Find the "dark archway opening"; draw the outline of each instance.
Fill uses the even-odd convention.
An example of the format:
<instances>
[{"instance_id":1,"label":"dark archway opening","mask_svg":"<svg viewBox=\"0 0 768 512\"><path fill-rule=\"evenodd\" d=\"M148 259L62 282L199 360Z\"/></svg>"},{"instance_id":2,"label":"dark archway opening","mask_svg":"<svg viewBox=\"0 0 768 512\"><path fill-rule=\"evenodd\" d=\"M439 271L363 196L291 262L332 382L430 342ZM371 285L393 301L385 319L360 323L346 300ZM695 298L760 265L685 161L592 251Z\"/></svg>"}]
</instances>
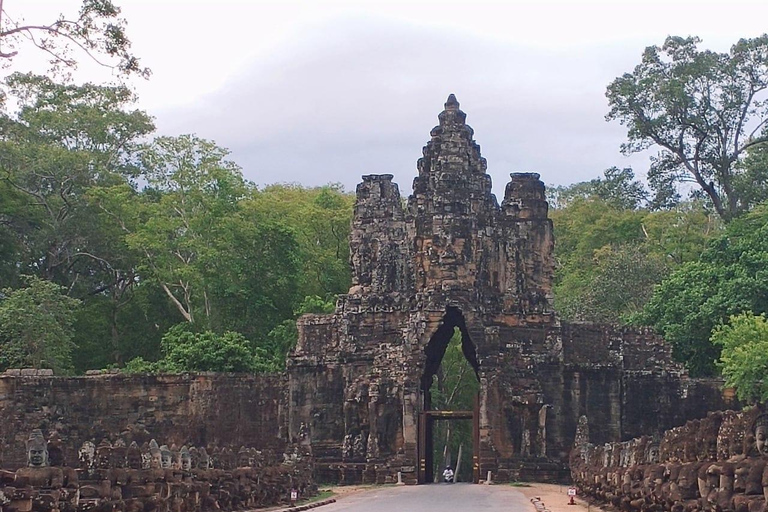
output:
<instances>
[{"instance_id":1,"label":"dark archway opening","mask_svg":"<svg viewBox=\"0 0 768 512\"><path fill-rule=\"evenodd\" d=\"M459 339L462 354L473 370L475 380L479 381L479 370L476 347L469 335L463 315L459 309L452 306L447 306L443 322L431 338L425 349L426 359L425 368L421 383L422 395L424 400L423 405L423 411L432 410L432 387L434 380L438 373L452 339Z\"/></svg>"},{"instance_id":2,"label":"dark archway opening","mask_svg":"<svg viewBox=\"0 0 768 512\"><path fill-rule=\"evenodd\" d=\"M425 348L426 360L421 383L423 410L420 426L419 447L420 467L419 482L427 483L440 481L445 466L451 466L461 481L477 481L479 476L477 468L479 436L477 406L477 399L479 391L479 372L476 347L470 338L464 317L457 307L447 307L442 323L433 335Z\"/></svg>"}]
</instances>

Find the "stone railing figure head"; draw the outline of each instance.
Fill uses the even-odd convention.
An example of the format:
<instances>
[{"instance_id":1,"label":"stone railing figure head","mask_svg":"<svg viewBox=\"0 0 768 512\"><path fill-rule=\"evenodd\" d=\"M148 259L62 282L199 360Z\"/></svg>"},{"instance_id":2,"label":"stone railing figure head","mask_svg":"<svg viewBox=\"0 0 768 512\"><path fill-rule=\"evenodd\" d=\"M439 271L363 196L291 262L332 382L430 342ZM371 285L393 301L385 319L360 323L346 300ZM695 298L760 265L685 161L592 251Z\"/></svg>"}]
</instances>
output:
<instances>
[{"instance_id":1,"label":"stone railing figure head","mask_svg":"<svg viewBox=\"0 0 768 512\"><path fill-rule=\"evenodd\" d=\"M160 457L161 455L160 461L162 469L171 469L173 464L173 457L172 453L170 449L167 445L162 445L160 448Z\"/></svg>"},{"instance_id":2,"label":"stone railing figure head","mask_svg":"<svg viewBox=\"0 0 768 512\"><path fill-rule=\"evenodd\" d=\"M764 455L768 454L768 414L761 414L754 421L752 430L754 438L754 444L756 452L760 455Z\"/></svg>"},{"instance_id":3,"label":"stone railing figure head","mask_svg":"<svg viewBox=\"0 0 768 512\"><path fill-rule=\"evenodd\" d=\"M206 470L211 468L211 460L205 448L206 447L201 447L198 452L198 456L197 469Z\"/></svg>"},{"instance_id":4,"label":"stone railing figure head","mask_svg":"<svg viewBox=\"0 0 768 512\"><path fill-rule=\"evenodd\" d=\"M162 466L162 457L160 448L157 443L153 438L149 445L149 453L150 457L149 466L150 469L160 469Z\"/></svg>"},{"instance_id":5,"label":"stone railing figure head","mask_svg":"<svg viewBox=\"0 0 768 512\"><path fill-rule=\"evenodd\" d=\"M36 429L31 432L26 444L28 467L44 467L48 466L49 459L48 456L47 443L40 429Z\"/></svg>"},{"instance_id":6,"label":"stone railing figure head","mask_svg":"<svg viewBox=\"0 0 768 512\"><path fill-rule=\"evenodd\" d=\"M192 457L189 450L186 446L182 446L179 453L180 469L184 471L190 471L192 468Z\"/></svg>"},{"instance_id":7,"label":"stone railing figure head","mask_svg":"<svg viewBox=\"0 0 768 512\"><path fill-rule=\"evenodd\" d=\"M645 462L649 464L655 464L659 463L660 453L659 442L654 439L648 445L646 449L646 458Z\"/></svg>"},{"instance_id":8,"label":"stone railing figure head","mask_svg":"<svg viewBox=\"0 0 768 512\"><path fill-rule=\"evenodd\" d=\"M128 448L126 453L127 467L131 469L138 470L143 469L143 463L142 454L140 449L137 443L133 441Z\"/></svg>"}]
</instances>

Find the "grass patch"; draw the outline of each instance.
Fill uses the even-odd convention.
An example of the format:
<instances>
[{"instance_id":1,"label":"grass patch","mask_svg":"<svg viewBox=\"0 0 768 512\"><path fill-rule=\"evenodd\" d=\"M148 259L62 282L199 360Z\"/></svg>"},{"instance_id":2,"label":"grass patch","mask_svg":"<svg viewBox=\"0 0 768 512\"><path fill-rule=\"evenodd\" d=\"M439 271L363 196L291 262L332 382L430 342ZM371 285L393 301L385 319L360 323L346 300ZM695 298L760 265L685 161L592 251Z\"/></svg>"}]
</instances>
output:
<instances>
[{"instance_id":1,"label":"grass patch","mask_svg":"<svg viewBox=\"0 0 768 512\"><path fill-rule=\"evenodd\" d=\"M531 487L531 485L527 483L521 482L512 482L508 484L513 487Z\"/></svg>"},{"instance_id":2,"label":"grass patch","mask_svg":"<svg viewBox=\"0 0 768 512\"><path fill-rule=\"evenodd\" d=\"M298 500L298 503L305 504L311 503L324 500L332 497L336 494L332 490L328 489L319 490L318 494L309 498L303 499Z\"/></svg>"}]
</instances>

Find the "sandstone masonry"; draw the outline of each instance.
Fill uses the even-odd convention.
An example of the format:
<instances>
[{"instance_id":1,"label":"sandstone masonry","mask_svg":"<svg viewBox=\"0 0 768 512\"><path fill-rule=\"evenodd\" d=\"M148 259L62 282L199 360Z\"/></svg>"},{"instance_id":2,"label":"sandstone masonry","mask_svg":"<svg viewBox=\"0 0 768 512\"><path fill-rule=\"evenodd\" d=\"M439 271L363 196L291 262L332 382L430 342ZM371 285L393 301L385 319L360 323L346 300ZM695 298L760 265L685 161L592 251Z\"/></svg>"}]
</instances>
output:
<instances>
[{"instance_id":1,"label":"sandstone masonry","mask_svg":"<svg viewBox=\"0 0 768 512\"><path fill-rule=\"evenodd\" d=\"M561 323L552 307L553 231L542 183L536 173L512 173L501 205L492 193L484 159L454 95L450 96L425 148L406 206L391 175L369 175L359 184L350 241L353 284L348 294L340 297L334 315L306 315L299 320L299 343L289 359L289 434L312 448L321 479L345 482L392 482L399 471L407 482L431 480L424 448L425 412L431 410L430 386L455 327L461 331L463 353L475 370L481 387L476 410L478 445L474 460L476 480L492 472L494 479L568 480L567 461L580 415L591 418L593 442L620 440L674 426L723 405L715 384L689 380L681 365L672 362L669 345L649 331L588 324Z\"/></svg>"}]
</instances>

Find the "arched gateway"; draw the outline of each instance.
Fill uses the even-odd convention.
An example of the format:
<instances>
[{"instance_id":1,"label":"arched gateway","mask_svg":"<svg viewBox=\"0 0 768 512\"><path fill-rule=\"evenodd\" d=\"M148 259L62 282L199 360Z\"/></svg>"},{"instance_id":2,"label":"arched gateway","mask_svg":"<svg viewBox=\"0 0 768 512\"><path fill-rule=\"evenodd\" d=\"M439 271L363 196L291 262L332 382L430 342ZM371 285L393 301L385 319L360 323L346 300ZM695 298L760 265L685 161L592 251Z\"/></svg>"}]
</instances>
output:
<instances>
[{"instance_id":1,"label":"arched gateway","mask_svg":"<svg viewBox=\"0 0 768 512\"><path fill-rule=\"evenodd\" d=\"M288 362L289 387L288 436L312 447L319 480L346 483L395 481L398 472L406 483L423 482L430 405L429 384L455 327L461 331L465 356L477 373L480 389L475 411L470 412L476 423L475 476L485 478L489 470L495 480L560 480L568 478L567 459L580 415L588 415L592 442L614 441L669 427L706 412L704 400L682 400L687 395L713 396L710 390L688 380L681 368L671 362L669 350L662 340L647 332L584 324L561 324L552 308L553 235L542 183L537 173L512 173L500 206L492 193L484 159L455 97L451 94L419 162L412 195L405 208L391 175L368 175L358 187L350 242L353 284L331 315L306 315L299 320L299 341Z\"/></svg>"}]
</instances>

